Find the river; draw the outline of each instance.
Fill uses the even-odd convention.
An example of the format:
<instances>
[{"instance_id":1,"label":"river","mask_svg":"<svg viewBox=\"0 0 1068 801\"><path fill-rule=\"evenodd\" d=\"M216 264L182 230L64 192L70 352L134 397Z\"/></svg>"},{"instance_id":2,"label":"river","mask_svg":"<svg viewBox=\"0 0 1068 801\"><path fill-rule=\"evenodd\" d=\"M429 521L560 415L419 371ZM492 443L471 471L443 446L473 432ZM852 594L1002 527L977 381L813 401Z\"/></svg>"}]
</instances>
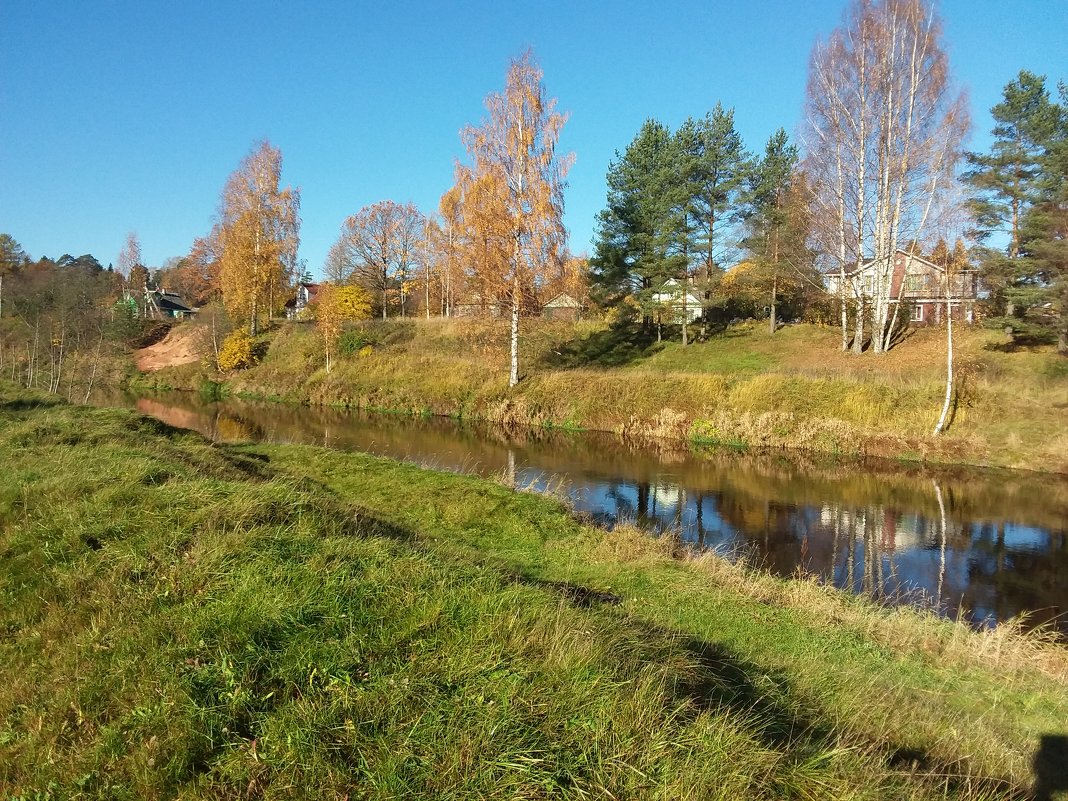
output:
<instances>
[{"instance_id":1,"label":"river","mask_svg":"<svg viewBox=\"0 0 1068 801\"><path fill-rule=\"evenodd\" d=\"M363 414L346 410L302 407L236 400L209 403L190 393L141 397L99 393L95 404L128 406L175 426L195 430L216 441L314 444L402 459L433 468L504 478L520 487L566 494L575 508L607 524L626 519L652 529L675 531L686 542L749 561L783 577L803 573L885 603L913 603L982 627L1026 613L1028 625L1050 622L1068 639L1068 483L1063 476L928 467L890 462L838 461L795 454L688 448L678 443L655 448L631 447L606 434L548 431L506 432L445 419Z\"/></svg>"}]
</instances>

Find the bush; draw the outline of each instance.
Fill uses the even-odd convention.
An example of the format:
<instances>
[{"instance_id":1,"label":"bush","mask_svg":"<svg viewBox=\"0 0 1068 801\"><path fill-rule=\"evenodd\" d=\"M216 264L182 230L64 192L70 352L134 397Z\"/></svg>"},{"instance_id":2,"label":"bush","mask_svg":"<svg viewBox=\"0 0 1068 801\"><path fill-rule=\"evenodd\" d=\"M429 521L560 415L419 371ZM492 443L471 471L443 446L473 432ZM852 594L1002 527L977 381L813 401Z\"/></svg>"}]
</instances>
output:
<instances>
[{"instance_id":1,"label":"bush","mask_svg":"<svg viewBox=\"0 0 1068 801\"><path fill-rule=\"evenodd\" d=\"M371 332L361 328L344 331L339 340L338 349L341 354L345 356L351 356L360 352L366 347L371 346L378 345L380 341L378 336Z\"/></svg>"},{"instance_id":2,"label":"bush","mask_svg":"<svg viewBox=\"0 0 1068 801\"><path fill-rule=\"evenodd\" d=\"M218 356L218 366L220 370L229 371L250 367L259 362L253 340L247 331L242 328L231 333L224 341Z\"/></svg>"}]
</instances>

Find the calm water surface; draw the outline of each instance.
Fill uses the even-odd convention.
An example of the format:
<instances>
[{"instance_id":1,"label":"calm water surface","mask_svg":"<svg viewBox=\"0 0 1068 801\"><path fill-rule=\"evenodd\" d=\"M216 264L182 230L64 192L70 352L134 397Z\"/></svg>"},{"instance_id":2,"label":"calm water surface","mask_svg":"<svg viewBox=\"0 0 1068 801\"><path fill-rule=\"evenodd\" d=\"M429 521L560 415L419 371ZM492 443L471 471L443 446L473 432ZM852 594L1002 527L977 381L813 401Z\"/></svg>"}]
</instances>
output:
<instances>
[{"instance_id":1,"label":"calm water surface","mask_svg":"<svg viewBox=\"0 0 1068 801\"><path fill-rule=\"evenodd\" d=\"M888 463L835 462L783 454L692 450L676 446L654 449L628 447L610 435L540 432L509 433L438 418L424 419L242 401L206 402L185 394L147 397L100 395L97 404L129 406L178 427L194 429L215 440L313 444L397 458L440 469L507 478L519 486L563 491L577 508L607 523L627 519L657 530L674 530L693 545L747 558L779 575L814 574L833 585L892 603L907 602L929 605L948 615L986 626L1025 613L1031 623L1051 622L1068 637L1068 480L1025 473L939 470Z\"/></svg>"}]
</instances>

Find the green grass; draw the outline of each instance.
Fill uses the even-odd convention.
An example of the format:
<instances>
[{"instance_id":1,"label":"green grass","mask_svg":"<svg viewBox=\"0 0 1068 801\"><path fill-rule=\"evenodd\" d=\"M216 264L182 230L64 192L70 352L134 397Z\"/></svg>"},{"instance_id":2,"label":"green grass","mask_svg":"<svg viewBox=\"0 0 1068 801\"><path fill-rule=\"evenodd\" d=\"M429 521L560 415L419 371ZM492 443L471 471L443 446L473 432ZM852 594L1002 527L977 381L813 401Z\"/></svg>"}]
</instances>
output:
<instances>
[{"instance_id":1,"label":"green grass","mask_svg":"<svg viewBox=\"0 0 1068 801\"><path fill-rule=\"evenodd\" d=\"M622 526L610 534L579 523L558 503L493 484L363 456L306 447L221 447L125 411L70 407L0 386L0 632L0 797L25 798L821 798L1007 798L1027 787L1039 736L1066 733L1068 668L1064 651L1010 631L985 636L911 612L880 610L810 583L786 583L710 560L673 558L673 545Z\"/></svg>"},{"instance_id":2,"label":"green grass","mask_svg":"<svg viewBox=\"0 0 1068 801\"><path fill-rule=\"evenodd\" d=\"M732 326L684 349L675 339L661 341L637 328L614 328L598 323L524 322L521 344L521 383L508 389L508 329L504 321L410 319L368 322L350 335L373 346L339 358L328 375L320 340L312 325L284 325L268 335L270 343L262 365L228 376L211 375L199 364L170 369L134 381L142 390L162 387L195 389L206 381L225 381L225 391L244 396L483 420L511 426L560 427L614 432L632 440L688 439L695 427L717 432L716 441L756 447L801 448L825 452L1068 472L1068 362L1047 348L1005 352L1002 334L976 328L957 330L957 392L948 435L932 436L944 393L944 333L934 329L912 331L890 354L857 356L840 352L836 330L807 325L786 326L772 336L761 323Z\"/></svg>"}]
</instances>

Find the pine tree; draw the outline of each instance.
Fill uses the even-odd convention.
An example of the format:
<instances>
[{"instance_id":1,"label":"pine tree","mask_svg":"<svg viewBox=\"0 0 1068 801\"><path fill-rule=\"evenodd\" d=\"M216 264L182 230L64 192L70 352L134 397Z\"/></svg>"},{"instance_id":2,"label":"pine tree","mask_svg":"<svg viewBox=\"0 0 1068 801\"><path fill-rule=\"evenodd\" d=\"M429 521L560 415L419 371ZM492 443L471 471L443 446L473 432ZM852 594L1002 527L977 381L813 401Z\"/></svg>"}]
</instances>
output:
<instances>
[{"instance_id":1,"label":"pine tree","mask_svg":"<svg viewBox=\"0 0 1068 801\"><path fill-rule=\"evenodd\" d=\"M780 128L771 137L766 145L763 158L755 165L749 176L746 218L749 234L746 240L746 245L769 285L769 331L774 334L778 325L777 309L780 289L796 271L789 269L788 260L796 254L797 231L789 230L790 224L800 222L796 214L791 214L790 198L793 192L798 160L798 148L790 143L784 129Z\"/></svg>"},{"instance_id":2,"label":"pine tree","mask_svg":"<svg viewBox=\"0 0 1068 801\"><path fill-rule=\"evenodd\" d=\"M591 261L591 276L596 296L604 305L617 305L628 297L639 304L646 323L654 318L653 297L662 284L673 275L673 265L669 253L672 206L674 199L671 189L672 176L677 170L673 160L677 152L668 127L650 118L645 121L632 142L610 166L607 175L608 191L606 208L599 214L595 254Z\"/></svg>"},{"instance_id":3,"label":"pine tree","mask_svg":"<svg viewBox=\"0 0 1068 801\"><path fill-rule=\"evenodd\" d=\"M992 130L995 140L988 154L968 153L970 168L964 177L975 193L970 204L978 226L979 239L986 239L997 232L1008 236L1008 241L1003 252L988 248L983 255L981 267L984 282L1008 317L1023 313L1032 297L1029 280L1019 259L1021 246L1021 225L1024 215L1040 198L1046 159L1057 128L1058 111L1045 86L1045 77L1023 71L1005 86L1002 101L990 110L996 124Z\"/></svg>"},{"instance_id":4,"label":"pine tree","mask_svg":"<svg viewBox=\"0 0 1068 801\"><path fill-rule=\"evenodd\" d=\"M1068 355L1068 86L1061 84L1061 103L1056 108L1057 120L1043 159L1037 199L1023 215L1020 226L1020 272L1025 284L1017 289L1018 294L1024 292L1034 311L1027 321L1032 326L1051 335L1056 341L1058 352Z\"/></svg>"}]
</instances>

